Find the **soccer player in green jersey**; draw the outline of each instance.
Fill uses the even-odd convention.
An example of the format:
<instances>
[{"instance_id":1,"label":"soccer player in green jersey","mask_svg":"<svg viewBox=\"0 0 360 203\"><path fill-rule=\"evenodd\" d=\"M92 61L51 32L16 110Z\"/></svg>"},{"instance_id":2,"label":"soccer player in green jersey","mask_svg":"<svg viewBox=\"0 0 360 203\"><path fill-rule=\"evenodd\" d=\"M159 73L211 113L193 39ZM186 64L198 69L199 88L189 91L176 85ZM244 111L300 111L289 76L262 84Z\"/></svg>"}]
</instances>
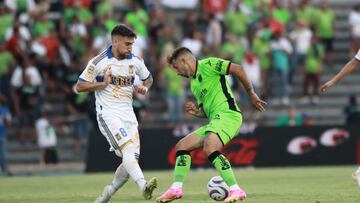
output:
<instances>
[{"instance_id":1,"label":"soccer player in green jersey","mask_svg":"<svg viewBox=\"0 0 360 203\"><path fill-rule=\"evenodd\" d=\"M236 180L229 162L225 156L219 152L239 131L242 123L242 115L240 110L235 101L233 94L224 76L230 73L234 75L240 80L250 97L253 104L258 111L263 112L265 102L260 99L255 93L251 84L242 67L242 66L223 59L212 57L201 60L197 60L189 49L182 47L178 47L168 58L168 62L171 67L175 69L178 75L191 79L191 90L196 99L197 105L191 102L186 104L186 111L192 115L203 118L208 118L209 123L189 134L178 142L176 146L177 151L176 156L176 161L174 173L174 181L172 185L164 194L157 198L157 202L169 202L182 197L183 193L182 187L185 177L189 170L191 162L190 151L202 147L209 160L214 166L226 183L230 188L228 197L223 202L230 203L246 199L246 194L239 186Z\"/></svg>"}]
</instances>

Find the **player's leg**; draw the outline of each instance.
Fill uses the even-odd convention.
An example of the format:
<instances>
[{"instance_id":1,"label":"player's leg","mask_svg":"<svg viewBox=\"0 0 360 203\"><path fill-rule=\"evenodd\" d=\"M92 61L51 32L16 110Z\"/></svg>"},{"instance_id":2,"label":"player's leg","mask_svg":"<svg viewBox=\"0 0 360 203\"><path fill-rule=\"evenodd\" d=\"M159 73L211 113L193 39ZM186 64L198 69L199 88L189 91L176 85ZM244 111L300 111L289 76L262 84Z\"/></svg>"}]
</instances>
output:
<instances>
[{"instance_id":1,"label":"player's leg","mask_svg":"<svg viewBox=\"0 0 360 203\"><path fill-rule=\"evenodd\" d=\"M357 182L360 187L360 165L357 170L352 174L353 179L356 181L357 181Z\"/></svg>"},{"instance_id":2,"label":"player's leg","mask_svg":"<svg viewBox=\"0 0 360 203\"><path fill-rule=\"evenodd\" d=\"M235 177L229 161L228 160L220 151L223 147L223 143L217 133L212 132L208 132L205 140L204 147L204 151L206 155L207 155L209 160L214 166L229 187L230 188L228 197L226 198L224 202L228 202L228 203L237 201L238 200L243 200L246 198L246 194L239 186Z\"/></svg>"},{"instance_id":3,"label":"player's leg","mask_svg":"<svg viewBox=\"0 0 360 203\"><path fill-rule=\"evenodd\" d=\"M204 143L204 151L207 156L209 160L214 166L226 183L230 188L228 197L223 202L229 203L234 202L238 200L242 200L246 198L246 194L239 186L234 175L230 162L227 159L220 151L224 146L226 144L237 134L240 129L242 121L242 117L240 113L234 111L219 113L211 120L207 128L207 134Z\"/></svg>"},{"instance_id":4,"label":"player's leg","mask_svg":"<svg viewBox=\"0 0 360 203\"><path fill-rule=\"evenodd\" d=\"M101 195L96 199L95 203L105 203L109 201L111 197L115 194L115 192L119 189L127 182L129 178L129 174L127 172L123 167L122 164L120 164L116 171L112 182L111 185L106 185Z\"/></svg>"},{"instance_id":5,"label":"player's leg","mask_svg":"<svg viewBox=\"0 0 360 203\"><path fill-rule=\"evenodd\" d=\"M183 196L183 192L182 188L185 177L188 172L189 172L191 164L191 160L190 151L199 148L203 145L204 138L194 133L190 133L190 134L183 138L176 144L176 148L177 152L176 155L176 159L174 171L174 181L170 188L167 191L157 198L157 202L169 202L180 198ZM202 128L198 129L201 130Z\"/></svg>"}]
</instances>

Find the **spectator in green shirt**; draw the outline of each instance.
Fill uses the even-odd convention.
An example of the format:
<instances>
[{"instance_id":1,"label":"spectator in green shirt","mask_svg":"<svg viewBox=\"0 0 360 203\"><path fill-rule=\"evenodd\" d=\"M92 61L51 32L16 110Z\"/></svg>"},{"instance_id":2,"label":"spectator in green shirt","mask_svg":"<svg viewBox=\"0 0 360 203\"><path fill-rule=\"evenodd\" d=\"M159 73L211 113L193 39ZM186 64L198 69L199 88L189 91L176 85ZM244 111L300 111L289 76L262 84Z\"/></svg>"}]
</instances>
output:
<instances>
[{"instance_id":1,"label":"spectator in green shirt","mask_svg":"<svg viewBox=\"0 0 360 203\"><path fill-rule=\"evenodd\" d=\"M305 100L308 100L309 94L309 89L311 84L313 87L313 92L311 98L312 103L317 104L319 103L319 96L318 98L319 90L320 75L322 64L322 62L324 54L324 49L322 45L318 43L318 37L314 35L313 35L311 40L311 44L307 51L306 55L305 68L305 74L303 86Z\"/></svg>"},{"instance_id":2,"label":"spectator in green shirt","mask_svg":"<svg viewBox=\"0 0 360 203\"><path fill-rule=\"evenodd\" d=\"M296 22L303 21L309 26L311 26L314 20L315 9L310 5L309 4L309 0L302 0L299 5L299 7L295 12L295 17Z\"/></svg>"},{"instance_id":3,"label":"spectator in green shirt","mask_svg":"<svg viewBox=\"0 0 360 203\"><path fill-rule=\"evenodd\" d=\"M276 126L299 126L303 125L302 117L301 114L299 114L294 106L289 106L287 113L287 114L280 117L276 120Z\"/></svg>"},{"instance_id":4,"label":"spectator in green shirt","mask_svg":"<svg viewBox=\"0 0 360 203\"><path fill-rule=\"evenodd\" d=\"M245 49L241 44L238 39L238 38L235 34L229 33L228 33L226 37L226 41L223 44L220 49L220 54L222 58L233 61L240 64L243 59L245 54Z\"/></svg>"},{"instance_id":5,"label":"spectator in green shirt","mask_svg":"<svg viewBox=\"0 0 360 203\"><path fill-rule=\"evenodd\" d=\"M230 32L237 35L239 37L243 37L246 35L248 28L248 24L250 21L249 17L239 10L240 9L239 6L234 7L236 8L235 11L231 12L227 12L225 15L224 20L225 25L229 32Z\"/></svg>"},{"instance_id":6,"label":"spectator in green shirt","mask_svg":"<svg viewBox=\"0 0 360 203\"><path fill-rule=\"evenodd\" d=\"M55 25L54 22L49 20L48 14L44 13L43 13L38 16L38 20L36 20L32 29L32 33L33 37L41 37L49 35L50 31L53 29L55 29Z\"/></svg>"},{"instance_id":7,"label":"spectator in green shirt","mask_svg":"<svg viewBox=\"0 0 360 203\"><path fill-rule=\"evenodd\" d=\"M5 95L10 95L10 81L12 70L15 66L15 62L13 57L12 54L5 49L5 45L4 43L0 43L0 93L2 93Z\"/></svg>"},{"instance_id":8,"label":"spectator in green shirt","mask_svg":"<svg viewBox=\"0 0 360 203\"><path fill-rule=\"evenodd\" d=\"M145 38L147 38L148 34L147 29L147 24L149 21L149 17L147 13L144 9L141 8L139 4L135 3L132 11L128 12L125 17L126 22L134 28L136 32L137 33L141 36Z\"/></svg>"},{"instance_id":9,"label":"spectator in green shirt","mask_svg":"<svg viewBox=\"0 0 360 203\"><path fill-rule=\"evenodd\" d=\"M326 54L325 58L326 58L327 65L332 65L333 63L333 47L334 35L335 15L333 11L329 6L329 5L328 1L324 0L321 4L321 9L316 11L315 18L314 16L315 22L315 26L317 34L319 37L321 42L325 48Z\"/></svg>"}]
</instances>

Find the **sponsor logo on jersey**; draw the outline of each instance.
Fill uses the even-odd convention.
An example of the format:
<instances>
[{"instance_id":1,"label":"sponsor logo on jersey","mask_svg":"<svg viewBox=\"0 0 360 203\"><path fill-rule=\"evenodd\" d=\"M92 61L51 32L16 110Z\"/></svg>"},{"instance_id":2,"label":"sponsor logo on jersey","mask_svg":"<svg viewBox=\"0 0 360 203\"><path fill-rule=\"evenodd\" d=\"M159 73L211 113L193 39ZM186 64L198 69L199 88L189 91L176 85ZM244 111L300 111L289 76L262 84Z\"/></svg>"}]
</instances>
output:
<instances>
[{"instance_id":1,"label":"sponsor logo on jersey","mask_svg":"<svg viewBox=\"0 0 360 203\"><path fill-rule=\"evenodd\" d=\"M206 95L207 91L207 89L202 89L200 93L200 98L202 98Z\"/></svg>"},{"instance_id":2,"label":"sponsor logo on jersey","mask_svg":"<svg viewBox=\"0 0 360 203\"><path fill-rule=\"evenodd\" d=\"M222 64L223 66L223 61L218 61L215 68L216 70L216 71L220 72L221 70Z\"/></svg>"},{"instance_id":3,"label":"sponsor logo on jersey","mask_svg":"<svg viewBox=\"0 0 360 203\"><path fill-rule=\"evenodd\" d=\"M134 74L134 65L129 65L129 74L132 74L130 75Z\"/></svg>"}]
</instances>

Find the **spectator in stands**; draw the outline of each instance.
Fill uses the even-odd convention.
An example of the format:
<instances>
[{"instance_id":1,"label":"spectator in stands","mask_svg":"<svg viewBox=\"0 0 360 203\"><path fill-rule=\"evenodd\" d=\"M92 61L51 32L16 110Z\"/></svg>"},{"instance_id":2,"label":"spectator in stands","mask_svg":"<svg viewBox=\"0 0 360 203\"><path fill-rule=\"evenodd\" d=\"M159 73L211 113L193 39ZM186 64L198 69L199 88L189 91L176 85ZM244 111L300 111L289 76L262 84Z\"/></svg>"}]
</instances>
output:
<instances>
[{"instance_id":1,"label":"spectator in stands","mask_svg":"<svg viewBox=\"0 0 360 203\"><path fill-rule=\"evenodd\" d=\"M278 91L279 89L278 96L280 97L282 105L288 105L290 104L289 95L289 90L288 75L290 66L289 61L289 57L293 50L289 40L284 36L282 32L278 32L274 33L273 38L270 43L270 45L272 52L272 62L273 70L275 74L275 78L278 85Z\"/></svg>"},{"instance_id":2,"label":"spectator in stands","mask_svg":"<svg viewBox=\"0 0 360 203\"><path fill-rule=\"evenodd\" d=\"M225 41L220 48L220 57L225 58L223 59L234 61L232 62L239 63L239 65L244 58L245 54L245 47L240 43L239 39L235 34L231 33L227 33L225 39Z\"/></svg>"},{"instance_id":3,"label":"spectator in stands","mask_svg":"<svg viewBox=\"0 0 360 203\"><path fill-rule=\"evenodd\" d=\"M6 147L6 136L7 134L6 129L10 127L11 123L11 115L9 110L6 105L6 97L0 93L0 167L3 175L5 176L9 175L8 166L7 167Z\"/></svg>"},{"instance_id":4,"label":"spectator in stands","mask_svg":"<svg viewBox=\"0 0 360 203\"><path fill-rule=\"evenodd\" d=\"M360 4L357 4L353 9L350 14L349 17L350 30L351 36L351 41L350 58L352 58L357 51L358 50L360 49Z\"/></svg>"},{"instance_id":5,"label":"spectator in stands","mask_svg":"<svg viewBox=\"0 0 360 203\"><path fill-rule=\"evenodd\" d=\"M80 151L81 147L81 138L88 135L90 127L89 125L87 113L91 107L89 103L89 92L82 92L76 95L73 90L72 90L77 81L80 74L81 74L81 70L79 70L79 65L76 58L73 58L70 67L66 70L62 86L63 90L66 94L67 101L66 106L74 128L73 133L74 143L74 147L76 151Z\"/></svg>"},{"instance_id":6,"label":"spectator in stands","mask_svg":"<svg viewBox=\"0 0 360 203\"><path fill-rule=\"evenodd\" d=\"M203 42L201 33L196 31L193 31L193 32L188 35L190 36L185 36L181 43L181 47L182 46L186 47L192 51L197 58L201 57L203 48Z\"/></svg>"},{"instance_id":7,"label":"spectator in stands","mask_svg":"<svg viewBox=\"0 0 360 203\"><path fill-rule=\"evenodd\" d=\"M262 32L258 32L257 31L256 36L253 40L252 50L255 55L259 60L260 65L261 69L261 76L260 95L265 99L265 101L268 96L269 92L269 71L271 64L271 54L270 45L269 41L270 41L271 34L269 30L263 30Z\"/></svg>"},{"instance_id":8,"label":"spectator in stands","mask_svg":"<svg viewBox=\"0 0 360 203\"><path fill-rule=\"evenodd\" d=\"M62 22L60 22L64 24L60 25L64 28L66 27L64 26L70 24L70 23L74 16L77 16L79 20L83 23L85 23L90 28L93 22L93 14L87 6L89 6L87 4L83 4L83 2L81 2L85 0L73 0L73 2L66 7L62 17L63 17Z\"/></svg>"},{"instance_id":9,"label":"spectator in stands","mask_svg":"<svg viewBox=\"0 0 360 203\"><path fill-rule=\"evenodd\" d=\"M5 49L5 45L4 43L0 43L0 93L4 94L5 95L10 95L10 80L13 69L15 66L15 61L11 53L9 52ZM12 98L7 98L10 99Z\"/></svg>"},{"instance_id":10,"label":"spectator in stands","mask_svg":"<svg viewBox=\"0 0 360 203\"><path fill-rule=\"evenodd\" d=\"M298 113L296 108L293 106L289 106L287 112L287 114L282 116L277 119L275 125L278 126L301 126L303 123L301 114Z\"/></svg>"},{"instance_id":11,"label":"spectator in stands","mask_svg":"<svg viewBox=\"0 0 360 203\"><path fill-rule=\"evenodd\" d=\"M181 77L167 64L166 57L171 54L171 53L174 48L174 44L168 44L164 49L163 55L161 58L161 64L164 68L161 74L162 76L162 85L165 90L167 104L168 110L168 118L170 127L174 127L181 123L182 121L183 109L185 97L185 90L184 79Z\"/></svg>"},{"instance_id":12,"label":"spectator in stands","mask_svg":"<svg viewBox=\"0 0 360 203\"><path fill-rule=\"evenodd\" d=\"M344 111L346 115L346 124L349 125L356 125L360 124L360 105L357 101L356 95L350 95L349 98L349 102L347 106L345 107Z\"/></svg>"},{"instance_id":13,"label":"spectator in stands","mask_svg":"<svg viewBox=\"0 0 360 203\"><path fill-rule=\"evenodd\" d=\"M332 9L331 9L327 0L323 0L321 3L321 7L319 11L318 9L314 17L314 22L316 30L316 33L320 39L320 40L324 47L326 52L325 58L326 60L327 66L333 66L333 45L335 30L335 15Z\"/></svg>"},{"instance_id":14,"label":"spectator in stands","mask_svg":"<svg viewBox=\"0 0 360 203\"><path fill-rule=\"evenodd\" d=\"M250 20L249 16L245 14L246 13L240 11L240 2L238 2L236 6L235 4L235 10L231 12L226 12L224 18L224 22L226 27L229 32L234 34L238 37L245 37L248 29L248 25L250 21Z\"/></svg>"},{"instance_id":15,"label":"spectator in stands","mask_svg":"<svg viewBox=\"0 0 360 203\"><path fill-rule=\"evenodd\" d=\"M131 5L132 9L131 11L127 13L125 17L126 23L133 27L135 31L138 35L144 37L146 40L148 36L148 34L147 25L149 21L149 16L147 12L142 8L141 7L137 2L133 2Z\"/></svg>"},{"instance_id":16,"label":"spectator in stands","mask_svg":"<svg viewBox=\"0 0 360 203\"><path fill-rule=\"evenodd\" d=\"M299 6L297 10L296 8L295 15L295 19L297 22L302 21L303 21L307 24L305 25L311 26L314 21L314 19L315 9L310 4L310 0L301 0L299 4Z\"/></svg>"},{"instance_id":17,"label":"spectator in stands","mask_svg":"<svg viewBox=\"0 0 360 203\"><path fill-rule=\"evenodd\" d=\"M274 7L271 12L275 20L279 21L280 22L284 25L286 26L290 21L291 16L289 10L285 7L284 6L284 1L282 0L275 0L274 3Z\"/></svg>"},{"instance_id":18,"label":"spectator in stands","mask_svg":"<svg viewBox=\"0 0 360 203\"><path fill-rule=\"evenodd\" d=\"M290 68L289 81L291 85L293 82L293 77L299 71L299 67L303 68L305 61L307 51L310 46L312 34L311 30L306 25L305 21L300 20L297 22L297 26L296 29L291 32L289 38L290 36L290 39L294 45L294 49L292 67Z\"/></svg>"},{"instance_id":19,"label":"spectator in stands","mask_svg":"<svg viewBox=\"0 0 360 203\"><path fill-rule=\"evenodd\" d=\"M223 29L222 29L220 21L216 19L214 14L209 14L209 20L208 29L206 35L206 45L208 49L211 54L218 54L219 49L222 41L223 33ZM194 32L194 39L199 39L201 36L199 32Z\"/></svg>"},{"instance_id":20,"label":"spectator in stands","mask_svg":"<svg viewBox=\"0 0 360 203\"><path fill-rule=\"evenodd\" d=\"M19 129L18 134L20 143L25 144L25 134L30 134L30 141L35 144L36 138L35 133L34 122L36 118L36 112L39 108L40 90L42 83L42 79L38 70L33 64L34 58L37 57L33 54L30 54L30 56L19 57L17 60L18 64L11 78L12 94L12 98L14 103L15 113L19 120Z\"/></svg>"},{"instance_id":21,"label":"spectator in stands","mask_svg":"<svg viewBox=\"0 0 360 203\"><path fill-rule=\"evenodd\" d=\"M48 120L43 112L42 111L39 118L35 122L37 138L37 142L42 151L42 158L40 161L41 164L45 163L46 164L54 164L58 163L58 157L56 149L57 143L57 137L55 131L53 127Z\"/></svg>"},{"instance_id":22,"label":"spectator in stands","mask_svg":"<svg viewBox=\"0 0 360 203\"><path fill-rule=\"evenodd\" d=\"M13 14L9 12L8 8L2 4L0 4L0 36L0 40L2 43L5 39L5 34L6 30L12 26L14 18L14 16Z\"/></svg>"},{"instance_id":23,"label":"spectator in stands","mask_svg":"<svg viewBox=\"0 0 360 203\"><path fill-rule=\"evenodd\" d=\"M31 39L31 34L29 30L25 25L20 22L18 18L15 18L13 24L13 26L9 27L6 31L5 35L5 39L8 40L13 37L14 29L18 29L20 38L19 40L20 44L23 48L25 48L27 47L29 42Z\"/></svg>"},{"instance_id":24,"label":"spectator in stands","mask_svg":"<svg viewBox=\"0 0 360 203\"><path fill-rule=\"evenodd\" d=\"M49 35L51 31L55 29L55 23L51 20L49 18L48 13L41 13L35 18L35 22L32 28L32 35L35 37L41 37Z\"/></svg>"},{"instance_id":25,"label":"spectator in stands","mask_svg":"<svg viewBox=\"0 0 360 203\"><path fill-rule=\"evenodd\" d=\"M26 49L25 44L22 44L20 32L18 27L14 27L13 31L13 35L6 41L6 50L7 50L12 54L14 58L16 58L25 52L26 54Z\"/></svg>"},{"instance_id":26,"label":"spectator in stands","mask_svg":"<svg viewBox=\"0 0 360 203\"><path fill-rule=\"evenodd\" d=\"M261 75L261 70L260 66L259 61L256 57L252 52L248 52L247 54L246 52L245 58L246 59L242 60L241 64L247 76L251 82L253 86L254 90L257 95L260 95ZM251 108L251 101L249 97L246 93L246 91L242 91L241 98L240 102L241 101L247 108Z\"/></svg>"},{"instance_id":27,"label":"spectator in stands","mask_svg":"<svg viewBox=\"0 0 360 203\"><path fill-rule=\"evenodd\" d=\"M318 37L314 34L311 39L311 44L306 53L305 71L303 87L304 94L303 103L307 103L309 99L309 88L312 83L313 90L313 94L311 96L311 101L314 105L319 103L319 89L320 75L322 68L322 63L324 56L324 49L322 45L318 43Z\"/></svg>"}]
</instances>

